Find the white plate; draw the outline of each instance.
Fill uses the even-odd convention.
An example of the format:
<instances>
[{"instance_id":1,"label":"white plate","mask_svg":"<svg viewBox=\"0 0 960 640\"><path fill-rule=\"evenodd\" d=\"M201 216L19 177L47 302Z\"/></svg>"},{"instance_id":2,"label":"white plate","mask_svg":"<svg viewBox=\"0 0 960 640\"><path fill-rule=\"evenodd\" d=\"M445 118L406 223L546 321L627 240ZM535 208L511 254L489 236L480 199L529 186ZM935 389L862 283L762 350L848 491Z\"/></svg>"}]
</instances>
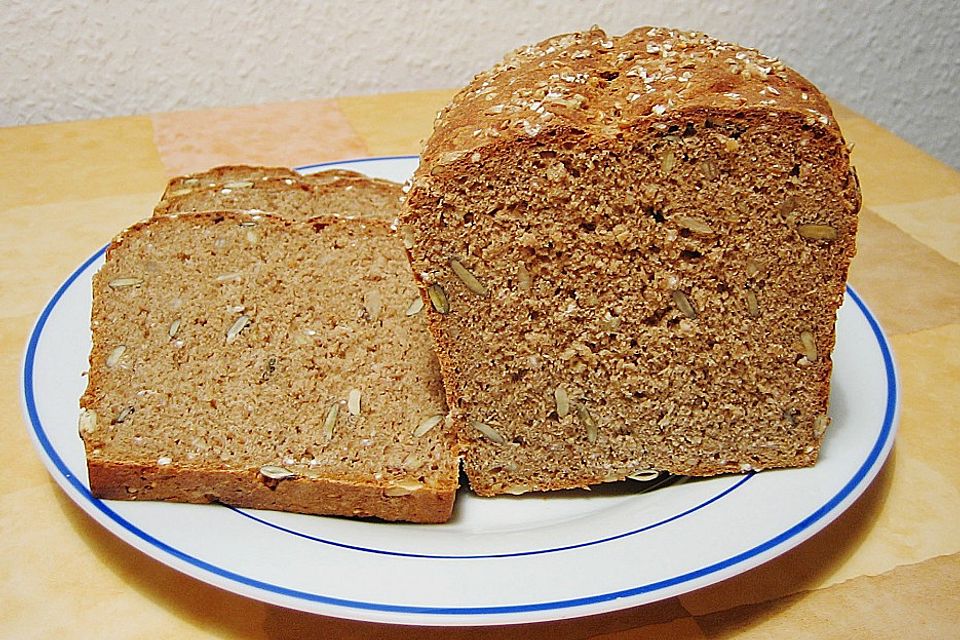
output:
<instances>
[{"instance_id":1,"label":"white plate","mask_svg":"<svg viewBox=\"0 0 960 640\"><path fill-rule=\"evenodd\" d=\"M898 409L896 376L890 348L873 315L851 288L840 311L829 428L819 463L812 469L772 471L677 483L644 494L623 485L549 495L480 499L462 490L452 522L442 525L406 525L198 505L102 501L89 494L82 445L77 433L78 399L84 389L90 338L91 277L103 261L102 249L79 267L58 289L38 319L27 345L22 376L23 404L33 438L50 473L68 495L98 522L139 550L200 580L256 599L296 609L347 618L396 623L443 625L479 625L538 621L594 614L643 604L684 593L739 574L795 547L830 523L861 494L877 474L892 445ZM400 181L412 174L416 157L394 157L303 167L305 173L334 165Z\"/></svg>"}]
</instances>

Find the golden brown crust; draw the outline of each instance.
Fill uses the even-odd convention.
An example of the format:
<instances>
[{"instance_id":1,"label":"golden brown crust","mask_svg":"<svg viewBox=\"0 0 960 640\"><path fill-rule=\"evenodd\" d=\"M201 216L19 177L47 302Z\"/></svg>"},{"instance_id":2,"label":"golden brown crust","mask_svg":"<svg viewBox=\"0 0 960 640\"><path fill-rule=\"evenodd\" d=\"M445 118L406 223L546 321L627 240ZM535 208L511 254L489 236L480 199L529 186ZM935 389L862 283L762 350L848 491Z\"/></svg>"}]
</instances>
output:
<instances>
[{"instance_id":1,"label":"golden brown crust","mask_svg":"<svg viewBox=\"0 0 960 640\"><path fill-rule=\"evenodd\" d=\"M739 113L779 111L799 114L813 126L821 126L839 137L840 133L826 98L806 79L776 59L749 48L719 41L701 33L643 26L622 36L609 36L600 29L556 36L534 45L517 49L488 71L478 74L439 115L423 153L424 162L436 172L457 159L455 155L487 146L509 146L512 141L531 139L555 129L610 137L625 129L647 127L677 112L730 111Z\"/></svg>"},{"instance_id":2,"label":"golden brown crust","mask_svg":"<svg viewBox=\"0 0 960 640\"><path fill-rule=\"evenodd\" d=\"M407 495L387 495L387 489L381 485L358 483L335 478L300 477L276 481L265 478L257 469L237 470L173 467L88 459L88 470L91 493L102 499L139 501L170 501L200 504L221 503L243 508L265 509L319 515L335 515L353 517L373 517L390 521L405 521L419 523L443 523L451 517L457 486L425 487Z\"/></svg>"}]
</instances>

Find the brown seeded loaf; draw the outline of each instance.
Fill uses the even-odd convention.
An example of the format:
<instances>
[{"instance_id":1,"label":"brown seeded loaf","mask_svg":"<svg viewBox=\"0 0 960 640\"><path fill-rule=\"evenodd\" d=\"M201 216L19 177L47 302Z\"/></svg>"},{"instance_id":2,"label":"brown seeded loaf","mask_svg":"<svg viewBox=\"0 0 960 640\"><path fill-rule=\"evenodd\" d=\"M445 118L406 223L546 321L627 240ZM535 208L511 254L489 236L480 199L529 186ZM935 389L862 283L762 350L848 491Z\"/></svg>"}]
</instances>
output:
<instances>
[{"instance_id":1,"label":"brown seeded loaf","mask_svg":"<svg viewBox=\"0 0 960 640\"><path fill-rule=\"evenodd\" d=\"M305 175L280 167L257 167L238 165L218 167L205 172L171 179L154 213L158 215L207 210L254 210L272 212L281 211L285 217L303 220L317 216L333 214L356 217L375 217L394 220L398 212L400 188L396 183L369 177L359 173L336 169Z\"/></svg>"},{"instance_id":2,"label":"brown seeded loaf","mask_svg":"<svg viewBox=\"0 0 960 640\"><path fill-rule=\"evenodd\" d=\"M232 504L236 506L422 522L442 522L450 516L460 469L454 442L443 422L446 410L431 337L411 300L421 301L399 239L388 221L320 218L305 222L242 212L202 212L153 217L130 228L111 242L103 268L95 275L92 317L93 344L87 389L81 400L80 432L85 444L91 492L102 498Z\"/></svg>"},{"instance_id":3,"label":"brown seeded loaf","mask_svg":"<svg viewBox=\"0 0 960 640\"><path fill-rule=\"evenodd\" d=\"M699 34L643 27L617 38L595 30L559 36L510 54L494 68L477 76L438 117L401 212L404 237L415 274L433 303L429 313L454 424L462 441L465 471L475 492L484 495L589 486L648 469L693 476L815 464L826 427L835 321L855 243L860 194L846 146L825 97L802 76L756 51Z\"/></svg>"}]
</instances>

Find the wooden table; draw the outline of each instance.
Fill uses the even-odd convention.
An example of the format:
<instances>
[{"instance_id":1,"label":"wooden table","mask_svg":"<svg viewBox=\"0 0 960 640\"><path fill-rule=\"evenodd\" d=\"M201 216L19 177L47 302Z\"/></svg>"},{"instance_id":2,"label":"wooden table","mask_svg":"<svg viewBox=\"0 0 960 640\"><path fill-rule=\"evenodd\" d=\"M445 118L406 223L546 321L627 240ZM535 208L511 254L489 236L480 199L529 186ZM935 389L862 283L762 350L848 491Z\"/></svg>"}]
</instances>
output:
<instances>
[{"instance_id":1,"label":"wooden table","mask_svg":"<svg viewBox=\"0 0 960 640\"><path fill-rule=\"evenodd\" d=\"M198 111L2 129L0 138L0 462L0 636L15 638L208 637L271 638L444 638L493 637L493 629L427 629L354 622L294 612L234 595L180 574L121 542L77 508L49 477L30 442L19 399L21 360L30 327L55 289L82 262L125 226L149 214L169 176L231 162L298 165L358 157L417 153L437 111L452 93L441 91ZM838 117L853 151L864 193L859 248L849 279L880 320L892 343L901 376L902 409L898 439L890 459L866 493L834 523L798 548L744 575L677 598L601 616L495 630L500 637L547 638L874 638L958 637L960 633L960 417L956 401L960 378L960 174L851 111L838 107Z\"/></svg>"}]
</instances>

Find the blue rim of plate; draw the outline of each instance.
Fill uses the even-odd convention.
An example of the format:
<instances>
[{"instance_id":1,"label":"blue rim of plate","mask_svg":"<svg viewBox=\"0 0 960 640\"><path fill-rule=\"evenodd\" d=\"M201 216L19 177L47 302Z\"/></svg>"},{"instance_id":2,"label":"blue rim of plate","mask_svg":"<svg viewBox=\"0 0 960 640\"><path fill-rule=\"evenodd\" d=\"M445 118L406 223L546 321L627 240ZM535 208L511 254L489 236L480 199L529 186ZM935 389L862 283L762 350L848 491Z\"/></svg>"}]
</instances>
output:
<instances>
[{"instance_id":1,"label":"blue rim of plate","mask_svg":"<svg viewBox=\"0 0 960 640\"><path fill-rule=\"evenodd\" d=\"M898 386L893 356L885 336L873 314L852 287L846 286L847 294L863 315L871 329L882 356L886 381L886 399L883 422L875 442L865 460L846 484L818 509L788 529L760 544L723 560L677 576L629 588L576 598L511 605L440 607L399 605L340 598L293 589L250 578L212 564L173 547L135 526L90 493L88 488L69 470L47 436L37 410L34 389L34 368L37 348L44 328L50 315L66 291L106 250L106 245L80 265L57 290L40 314L30 335L24 359L22 385L24 407L39 445L60 475L87 504L126 531L160 551L186 564L243 586L290 598L359 610L409 614L430 614L439 616L513 614L582 607L671 588L719 573L757 558L793 538L804 534L860 489L865 489L863 482L872 473L877 472L885 451L891 443L897 410ZM296 168L301 171L336 165L357 164L374 161L411 160L418 156L386 156L306 165ZM725 493L741 485L743 480Z\"/></svg>"}]
</instances>

